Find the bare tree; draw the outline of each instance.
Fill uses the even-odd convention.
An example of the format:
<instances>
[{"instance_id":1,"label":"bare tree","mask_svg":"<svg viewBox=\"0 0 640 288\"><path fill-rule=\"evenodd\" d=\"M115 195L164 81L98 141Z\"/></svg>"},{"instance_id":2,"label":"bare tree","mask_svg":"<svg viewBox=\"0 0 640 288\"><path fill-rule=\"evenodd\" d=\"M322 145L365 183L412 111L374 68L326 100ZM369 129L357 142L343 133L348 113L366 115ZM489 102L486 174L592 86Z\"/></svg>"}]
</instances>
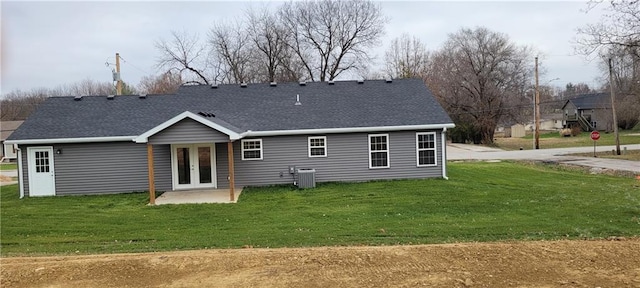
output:
<instances>
[{"instance_id":1,"label":"bare tree","mask_svg":"<svg viewBox=\"0 0 640 288\"><path fill-rule=\"evenodd\" d=\"M180 74L168 72L157 76L152 75L143 77L139 84L139 88L142 93L153 94L168 94L175 93L182 83L182 78L181 80Z\"/></svg>"},{"instance_id":2,"label":"bare tree","mask_svg":"<svg viewBox=\"0 0 640 288\"><path fill-rule=\"evenodd\" d=\"M25 120L38 105L48 98L50 92L49 89L43 88L36 88L28 91L15 90L5 94L0 102L0 120L4 121Z\"/></svg>"},{"instance_id":3,"label":"bare tree","mask_svg":"<svg viewBox=\"0 0 640 288\"><path fill-rule=\"evenodd\" d=\"M598 23L590 24L578 29L579 36L576 47L577 52L587 55L597 54L604 60L601 69L605 79L609 79L608 74L608 59L612 59L613 64L614 84L616 91L617 110L618 126L624 129L631 128L638 122L640 107L640 1L632 0L612 0L610 1L598 1L590 2L591 7L598 5L606 5L604 14Z\"/></svg>"},{"instance_id":4,"label":"bare tree","mask_svg":"<svg viewBox=\"0 0 640 288\"><path fill-rule=\"evenodd\" d=\"M252 43L256 50L255 60L256 68L256 80L260 82L270 82L297 81L300 77L300 69L296 62L291 61L292 52L290 48L287 44L290 38L285 29L277 14L273 14L266 10L259 12L253 10L249 10L246 16L248 25L247 32Z\"/></svg>"},{"instance_id":5,"label":"bare tree","mask_svg":"<svg viewBox=\"0 0 640 288\"><path fill-rule=\"evenodd\" d=\"M612 46L632 48L636 49L640 47L640 1L632 0L612 0L608 1L589 1L589 10L597 5L606 5L605 12L599 22L594 24L589 24L577 30L579 36L576 47L577 51L583 54L589 55L598 52L604 48L605 50Z\"/></svg>"},{"instance_id":6,"label":"bare tree","mask_svg":"<svg viewBox=\"0 0 640 288\"><path fill-rule=\"evenodd\" d=\"M388 77L395 78L423 78L425 77L428 64L429 54L425 45L417 38L404 34L400 37L393 39L389 47L385 53L385 71Z\"/></svg>"},{"instance_id":7,"label":"bare tree","mask_svg":"<svg viewBox=\"0 0 640 288\"><path fill-rule=\"evenodd\" d=\"M510 99L517 99L524 102L524 93L529 82L531 71L531 59L529 49L525 47L520 47L512 43L506 35L494 32L484 28L469 29L463 28L455 34L451 34L441 49L434 54L427 77L427 82L438 99L459 127L468 127L466 138L479 143L489 144L493 142L493 135L498 121L512 111Z\"/></svg>"},{"instance_id":8,"label":"bare tree","mask_svg":"<svg viewBox=\"0 0 640 288\"><path fill-rule=\"evenodd\" d=\"M214 25L209 34L209 43L218 63L220 63L227 75L227 79L232 83L251 82L254 68L253 63L255 57L251 41L248 34L244 31L242 23L224 24L220 22Z\"/></svg>"},{"instance_id":9,"label":"bare tree","mask_svg":"<svg viewBox=\"0 0 640 288\"><path fill-rule=\"evenodd\" d=\"M115 87L113 83L109 82L101 82L95 81L91 79L85 79L78 82L73 83L60 86L56 89L53 89L48 92L50 92L48 96L59 96L82 95L104 95L115 94Z\"/></svg>"},{"instance_id":10,"label":"bare tree","mask_svg":"<svg viewBox=\"0 0 640 288\"><path fill-rule=\"evenodd\" d=\"M185 32L180 33L175 31L171 31L172 37L168 41L163 39L156 42L155 46L159 50L161 54L157 62L158 68L168 71L176 71L180 74L182 78L188 82L192 82L202 84L209 84L209 81L205 74L208 64L206 46L199 43L198 35L190 35Z\"/></svg>"},{"instance_id":11,"label":"bare tree","mask_svg":"<svg viewBox=\"0 0 640 288\"><path fill-rule=\"evenodd\" d=\"M364 0L346 1L323 0L319 1L290 1L281 6L279 14L291 38L288 45L292 49L306 71L308 78L312 81L320 81L333 80L345 71L361 69L372 60L366 50L379 44L379 40L384 32L384 26L387 21L383 16L379 6L370 1Z\"/></svg>"}]
</instances>

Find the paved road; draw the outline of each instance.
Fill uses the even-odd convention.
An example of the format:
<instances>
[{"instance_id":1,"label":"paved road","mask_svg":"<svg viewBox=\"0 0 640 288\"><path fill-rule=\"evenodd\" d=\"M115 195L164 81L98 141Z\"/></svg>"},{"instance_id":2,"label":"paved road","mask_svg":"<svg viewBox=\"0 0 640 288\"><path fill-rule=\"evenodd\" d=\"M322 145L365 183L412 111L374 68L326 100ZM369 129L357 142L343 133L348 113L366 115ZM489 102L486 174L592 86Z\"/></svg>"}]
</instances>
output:
<instances>
[{"instance_id":1,"label":"paved road","mask_svg":"<svg viewBox=\"0 0 640 288\"><path fill-rule=\"evenodd\" d=\"M553 161L570 164L597 168L618 170L635 172L640 174L640 161L633 161L601 158L587 157L567 156L567 154L593 152L593 147L553 148L555 149L525 150L507 151L499 149L467 144L449 144L447 147L447 160L530 160ZM621 150L625 147L630 150L640 150L640 144L634 144L632 145L621 145ZM597 147L597 152L614 150L615 146L601 146Z\"/></svg>"}]
</instances>

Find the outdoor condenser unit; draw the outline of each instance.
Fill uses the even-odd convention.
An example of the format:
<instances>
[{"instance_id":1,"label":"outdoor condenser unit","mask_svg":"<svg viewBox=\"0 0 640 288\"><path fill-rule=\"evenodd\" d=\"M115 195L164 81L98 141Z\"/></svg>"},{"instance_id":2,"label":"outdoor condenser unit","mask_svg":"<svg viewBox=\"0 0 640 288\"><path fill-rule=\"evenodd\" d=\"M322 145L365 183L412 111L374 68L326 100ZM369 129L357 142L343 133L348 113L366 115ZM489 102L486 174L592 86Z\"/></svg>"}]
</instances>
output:
<instances>
[{"instance_id":1,"label":"outdoor condenser unit","mask_svg":"<svg viewBox=\"0 0 640 288\"><path fill-rule=\"evenodd\" d=\"M298 183L297 183L299 188L315 188L316 184L315 177L315 169L299 169L297 170L298 178Z\"/></svg>"}]
</instances>

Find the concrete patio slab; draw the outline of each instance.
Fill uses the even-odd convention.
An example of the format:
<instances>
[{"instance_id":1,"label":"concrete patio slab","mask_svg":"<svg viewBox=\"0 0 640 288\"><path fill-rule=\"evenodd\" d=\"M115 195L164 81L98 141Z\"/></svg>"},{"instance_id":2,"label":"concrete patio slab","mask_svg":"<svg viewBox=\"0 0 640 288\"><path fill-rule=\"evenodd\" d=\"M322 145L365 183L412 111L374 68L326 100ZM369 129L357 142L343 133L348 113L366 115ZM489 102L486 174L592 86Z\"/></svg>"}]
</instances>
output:
<instances>
[{"instance_id":1,"label":"concrete patio slab","mask_svg":"<svg viewBox=\"0 0 640 288\"><path fill-rule=\"evenodd\" d=\"M193 204L216 203L236 203L242 191L242 188L235 188L235 199L231 200L230 197L230 193L229 189L213 189L191 190L168 191L163 193L161 196L157 197L155 203L156 205L175 204Z\"/></svg>"}]
</instances>

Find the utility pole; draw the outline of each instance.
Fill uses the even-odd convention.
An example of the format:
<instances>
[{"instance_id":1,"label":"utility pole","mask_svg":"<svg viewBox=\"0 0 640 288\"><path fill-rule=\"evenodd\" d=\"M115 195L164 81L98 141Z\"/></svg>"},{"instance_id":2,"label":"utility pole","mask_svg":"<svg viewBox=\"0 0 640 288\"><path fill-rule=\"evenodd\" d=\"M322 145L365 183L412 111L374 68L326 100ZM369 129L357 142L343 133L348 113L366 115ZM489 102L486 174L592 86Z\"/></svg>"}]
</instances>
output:
<instances>
[{"instance_id":1,"label":"utility pole","mask_svg":"<svg viewBox=\"0 0 640 288\"><path fill-rule=\"evenodd\" d=\"M116 95L121 95L122 93L122 81L120 75L120 58L119 53L116 53L116 73L117 77L116 82L117 80L116 87Z\"/></svg>"},{"instance_id":2,"label":"utility pole","mask_svg":"<svg viewBox=\"0 0 640 288\"><path fill-rule=\"evenodd\" d=\"M608 61L609 69L610 92L610 94L612 103L611 104L613 116L613 125L615 138L616 148L616 155L620 155L621 153L620 147L619 136L617 118L615 104L615 94L613 78L612 61L610 57Z\"/></svg>"},{"instance_id":3,"label":"utility pole","mask_svg":"<svg viewBox=\"0 0 640 288\"><path fill-rule=\"evenodd\" d=\"M539 88L539 83L538 62L538 58L536 55L535 60L535 109L534 107L535 115L535 149L539 149L539 138L540 130L539 132L540 124L540 108L539 103L540 105Z\"/></svg>"}]
</instances>

